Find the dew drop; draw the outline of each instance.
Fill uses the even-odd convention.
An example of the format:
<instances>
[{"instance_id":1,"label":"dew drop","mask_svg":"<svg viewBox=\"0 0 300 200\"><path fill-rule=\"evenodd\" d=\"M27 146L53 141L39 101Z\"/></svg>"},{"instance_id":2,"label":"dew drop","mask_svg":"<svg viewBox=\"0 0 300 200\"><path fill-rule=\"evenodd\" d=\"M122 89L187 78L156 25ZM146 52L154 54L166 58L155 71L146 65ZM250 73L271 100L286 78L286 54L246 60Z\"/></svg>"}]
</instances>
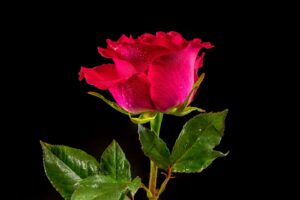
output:
<instances>
[{"instance_id":1,"label":"dew drop","mask_svg":"<svg viewBox=\"0 0 300 200\"><path fill-rule=\"evenodd\" d=\"M185 150L187 148L188 144L186 142L184 145Z\"/></svg>"}]
</instances>

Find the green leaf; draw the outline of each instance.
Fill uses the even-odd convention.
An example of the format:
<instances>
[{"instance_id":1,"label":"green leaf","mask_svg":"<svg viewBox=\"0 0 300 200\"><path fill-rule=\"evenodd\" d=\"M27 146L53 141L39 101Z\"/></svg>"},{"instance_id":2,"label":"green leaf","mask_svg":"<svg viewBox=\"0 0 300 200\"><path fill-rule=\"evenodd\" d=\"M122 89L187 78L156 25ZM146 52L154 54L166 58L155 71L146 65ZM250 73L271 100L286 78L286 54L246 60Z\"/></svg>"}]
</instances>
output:
<instances>
[{"instance_id":1,"label":"green leaf","mask_svg":"<svg viewBox=\"0 0 300 200\"><path fill-rule=\"evenodd\" d=\"M140 177L136 177L128 186L128 188L130 191L132 196L136 195L135 194L141 186L142 182L141 183L141 179Z\"/></svg>"},{"instance_id":2,"label":"green leaf","mask_svg":"<svg viewBox=\"0 0 300 200\"><path fill-rule=\"evenodd\" d=\"M155 162L158 167L162 169L167 170L170 164L170 152L166 144L163 140L159 138L155 132L143 127L144 126L140 125L138 127L139 139L141 143L143 152L147 156L153 161Z\"/></svg>"},{"instance_id":3,"label":"green leaf","mask_svg":"<svg viewBox=\"0 0 300 200\"><path fill-rule=\"evenodd\" d=\"M130 190L133 197L137 191L140 187L141 183L141 179L137 176L132 182L128 182L121 180L117 180L109 176L101 175L95 175L87 178L81 181L76 185L76 189L72 196L71 200L121 200L128 199L126 195L127 191Z\"/></svg>"},{"instance_id":4,"label":"green leaf","mask_svg":"<svg viewBox=\"0 0 300 200\"><path fill-rule=\"evenodd\" d=\"M119 200L130 200L132 199L127 196L129 195L125 195L128 193L126 192L124 192L120 198Z\"/></svg>"},{"instance_id":5,"label":"green leaf","mask_svg":"<svg viewBox=\"0 0 300 200\"><path fill-rule=\"evenodd\" d=\"M228 111L227 109L221 112L211 113L206 113L200 114L196 116L187 122L184 126L175 144L171 155L172 171L175 172L183 172L185 173L200 172L207 167L218 157L227 156L221 152L214 150L214 147L218 145L220 142L224 132L225 120Z\"/></svg>"},{"instance_id":6,"label":"green leaf","mask_svg":"<svg viewBox=\"0 0 300 200\"><path fill-rule=\"evenodd\" d=\"M125 194L128 192L124 192L121 196L119 200L132 200Z\"/></svg>"},{"instance_id":7,"label":"green leaf","mask_svg":"<svg viewBox=\"0 0 300 200\"><path fill-rule=\"evenodd\" d=\"M101 173L105 174L103 175L108 175L115 179L119 181L128 181L128 183L131 179L130 164L126 158L124 153L118 143L114 140L113 141L106 149L103 153L101 158L100 167Z\"/></svg>"},{"instance_id":8,"label":"green leaf","mask_svg":"<svg viewBox=\"0 0 300 200\"><path fill-rule=\"evenodd\" d=\"M118 181L113 178L109 176L99 175L94 175L96 176L91 176L81 181L77 186L77 188L73 194L71 198L71 200L120 200L125 197L124 194L128 188L128 183Z\"/></svg>"},{"instance_id":9,"label":"green leaf","mask_svg":"<svg viewBox=\"0 0 300 200\"><path fill-rule=\"evenodd\" d=\"M126 115L130 115L130 113L119 106L118 104L107 99L102 95L98 93L94 92L88 92L88 94L89 94L96 97L100 98L102 100L110 106L116 110Z\"/></svg>"},{"instance_id":10,"label":"green leaf","mask_svg":"<svg viewBox=\"0 0 300 200\"><path fill-rule=\"evenodd\" d=\"M74 190L74 185L83 179L91 175L97 174L99 171L99 164L95 158L81 150L65 146L59 145L52 145L42 142L41 141L41 145L43 150L43 160L44 164L45 172L49 180L56 190L66 199L70 199L71 195Z\"/></svg>"},{"instance_id":11,"label":"green leaf","mask_svg":"<svg viewBox=\"0 0 300 200\"><path fill-rule=\"evenodd\" d=\"M155 119L155 118L157 114L158 113L152 112L147 112L140 114L140 116L138 117L132 117L130 114L129 116L132 122L136 124L143 124L149 122L154 119Z\"/></svg>"}]
</instances>

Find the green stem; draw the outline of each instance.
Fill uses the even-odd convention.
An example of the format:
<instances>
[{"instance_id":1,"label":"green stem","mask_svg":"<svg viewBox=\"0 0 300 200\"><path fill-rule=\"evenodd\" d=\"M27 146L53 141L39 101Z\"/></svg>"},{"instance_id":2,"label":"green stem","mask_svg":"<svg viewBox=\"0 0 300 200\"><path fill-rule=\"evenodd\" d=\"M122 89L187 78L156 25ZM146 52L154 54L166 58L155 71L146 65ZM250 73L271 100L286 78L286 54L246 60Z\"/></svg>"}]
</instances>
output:
<instances>
[{"instance_id":1,"label":"green stem","mask_svg":"<svg viewBox=\"0 0 300 200\"><path fill-rule=\"evenodd\" d=\"M152 161L150 161L150 170L149 185L148 187L152 194L152 198L151 196L150 200L157 200L157 188L156 190L157 184L157 178L158 168L154 162ZM151 120L150 123L151 130L154 131L159 137L161 125L163 117L163 113L157 113L157 117L156 115L155 119Z\"/></svg>"}]
</instances>

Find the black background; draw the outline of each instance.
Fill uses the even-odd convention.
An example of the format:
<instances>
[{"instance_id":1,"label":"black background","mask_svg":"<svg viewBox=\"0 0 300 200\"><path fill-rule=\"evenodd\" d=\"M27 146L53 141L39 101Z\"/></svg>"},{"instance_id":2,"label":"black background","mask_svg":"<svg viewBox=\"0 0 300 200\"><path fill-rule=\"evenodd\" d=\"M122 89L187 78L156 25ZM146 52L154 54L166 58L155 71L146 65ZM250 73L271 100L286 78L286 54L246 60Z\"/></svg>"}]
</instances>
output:
<instances>
[{"instance_id":1,"label":"black background","mask_svg":"<svg viewBox=\"0 0 300 200\"><path fill-rule=\"evenodd\" d=\"M18 129L17 134L12 134L16 145L20 147L12 151L18 163L16 169L22 176L22 199L33 199L52 200L61 198L48 181L43 171L42 156L39 140L54 144L62 144L82 149L98 158L107 145L114 139L119 142L131 163L133 176L141 176L146 184L149 169L148 162L141 152L136 132L137 127L130 122L128 118L117 112L95 97L90 96L85 92L98 90L78 80L78 73L81 65L91 67L111 61L100 56L97 51L98 46L106 46L105 39L117 40L122 34L137 36L145 32L154 33L158 31L178 31L188 40L198 37L205 41L210 41L216 47L207 51L202 71L206 73L206 77L192 105L204 108L208 111L218 111L228 108L229 114L226 123L225 136L217 149L230 152L228 156L217 160L201 174L179 174L169 184L161 199L191 199L218 198L225 199L229 198L240 199L251 197L275 195L282 191L276 190L278 175L271 163L275 158L272 148L272 137L276 137L272 131L268 131L264 124L273 123L270 118L257 115L258 112L267 112L272 109L267 106L269 102L264 96L272 94L276 83L273 82L272 67L265 59L258 62L259 58L268 58L268 54L257 51L267 46L270 40L269 29L273 22L267 18L255 19L260 11L256 10L254 14L246 9L217 10L212 7L203 8L199 7L170 9L125 9L121 12L111 6L103 6L93 9L82 8L74 10L70 8L40 6L40 8L19 16L13 24L15 45L11 50L15 55L11 62L14 66L12 74L17 81L7 82L14 87L10 91L16 95L12 118L15 123L10 130ZM161 135L171 148L183 124L195 114L180 118L165 115ZM137 195L136 199L145 199L142 189ZM100 92L109 97L109 92Z\"/></svg>"}]
</instances>

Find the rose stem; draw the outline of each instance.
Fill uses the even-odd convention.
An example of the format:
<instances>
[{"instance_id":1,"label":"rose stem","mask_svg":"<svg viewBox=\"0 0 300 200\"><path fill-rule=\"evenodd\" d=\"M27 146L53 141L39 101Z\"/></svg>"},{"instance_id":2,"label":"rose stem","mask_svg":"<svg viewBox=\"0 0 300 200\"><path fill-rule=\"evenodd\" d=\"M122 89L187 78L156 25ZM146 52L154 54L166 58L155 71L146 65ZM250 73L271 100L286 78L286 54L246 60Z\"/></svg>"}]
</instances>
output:
<instances>
[{"instance_id":1,"label":"rose stem","mask_svg":"<svg viewBox=\"0 0 300 200\"><path fill-rule=\"evenodd\" d=\"M157 200L157 191L156 187L157 183L157 178L158 168L154 162L152 161L150 161L150 169L149 186L149 190L151 191L152 195L152 196L151 200ZM163 117L163 113L157 113L156 117L152 120L150 122L150 126L152 131L154 131L159 137L161 125Z\"/></svg>"}]
</instances>

